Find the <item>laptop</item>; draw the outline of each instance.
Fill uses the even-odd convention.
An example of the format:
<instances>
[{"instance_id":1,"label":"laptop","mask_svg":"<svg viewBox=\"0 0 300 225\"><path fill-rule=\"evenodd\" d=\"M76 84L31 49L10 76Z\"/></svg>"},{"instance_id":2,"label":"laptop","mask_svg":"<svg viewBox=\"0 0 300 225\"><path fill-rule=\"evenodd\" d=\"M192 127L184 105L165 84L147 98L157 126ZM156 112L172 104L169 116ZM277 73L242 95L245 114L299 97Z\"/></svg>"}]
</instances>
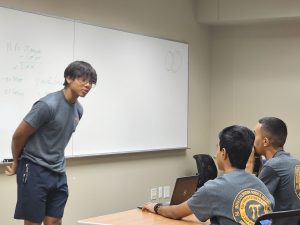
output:
<instances>
[{"instance_id":1,"label":"laptop","mask_svg":"<svg viewBox=\"0 0 300 225\"><path fill-rule=\"evenodd\" d=\"M194 193L197 189L197 187L199 180L199 176L197 175L192 175L194 176L189 176L181 177L177 178L175 184L173 192L171 198L170 202L161 203L164 205L177 205L182 203L189 199ZM138 206L138 208L142 209L142 206Z\"/></svg>"},{"instance_id":2,"label":"laptop","mask_svg":"<svg viewBox=\"0 0 300 225\"><path fill-rule=\"evenodd\" d=\"M193 175L195 176L189 176L181 177L177 178L175 184L174 188L170 202L170 205L177 205L182 203L189 199L194 193L197 189L197 187L199 180L199 176L197 175Z\"/></svg>"}]
</instances>

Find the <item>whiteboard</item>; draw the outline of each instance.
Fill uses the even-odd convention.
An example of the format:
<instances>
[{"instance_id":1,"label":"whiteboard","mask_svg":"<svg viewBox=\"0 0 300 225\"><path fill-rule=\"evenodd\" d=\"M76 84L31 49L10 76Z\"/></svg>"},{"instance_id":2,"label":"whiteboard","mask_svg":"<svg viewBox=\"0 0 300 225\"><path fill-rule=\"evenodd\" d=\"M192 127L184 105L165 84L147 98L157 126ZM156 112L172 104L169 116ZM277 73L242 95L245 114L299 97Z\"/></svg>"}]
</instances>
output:
<instances>
[{"instance_id":1,"label":"whiteboard","mask_svg":"<svg viewBox=\"0 0 300 225\"><path fill-rule=\"evenodd\" d=\"M83 99L79 99L84 108L84 114L66 150L66 156L76 156L108 154L166 149L172 149L187 148L188 73L188 44L161 39L85 24L75 21L33 14L4 8L0 8L0 25L3 35L0 36L0 57L1 61L0 80L4 87L0 92L1 115L0 134L0 159L11 158L10 147L11 137L17 126L35 101L46 94L63 88L63 71L70 62L76 60L83 60L89 62L96 70L98 74L97 86Z\"/></svg>"},{"instance_id":2,"label":"whiteboard","mask_svg":"<svg viewBox=\"0 0 300 225\"><path fill-rule=\"evenodd\" d=\"M85 111L84 116L75 134L73 151L75 155L86 154L88 149L89 153L110 152L110 153L123 151L127 152L131 151L187 147L187 139L188 61L188 46L185 44L104 28L84 24L75 23L75 43L74 56L78 59L84 59L91 63L98 72L99 78L98 85L82 102Z\"/></svg>"}]
</instances>

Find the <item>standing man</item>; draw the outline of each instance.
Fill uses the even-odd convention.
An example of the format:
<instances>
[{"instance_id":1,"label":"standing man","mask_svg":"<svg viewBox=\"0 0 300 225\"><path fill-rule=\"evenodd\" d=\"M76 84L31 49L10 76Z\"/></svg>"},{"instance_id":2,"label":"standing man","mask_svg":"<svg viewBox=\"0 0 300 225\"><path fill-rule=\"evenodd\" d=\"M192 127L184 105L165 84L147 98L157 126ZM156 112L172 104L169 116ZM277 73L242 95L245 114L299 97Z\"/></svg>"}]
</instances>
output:
<instances>
[{"instance_id":1,"label":"standing man","mask_svg":"<svg viewBox=\"0 0 300 225\"><path fill-rule=\"evenodd\" d=\"M226 225L253 225L258 217L271 211L274 204L274 199L264 184L256 177L245 171L246 164L253 147L254 135L252 131L245 127L239 126L230 126L222 130L219 134L219 143L217 149L217 164L219 169L225 171L224 175L208 181L194 193L192 197L185 202L178 205L164 206L160 204L146 203L143 209L173 219L179 219L194 213L197 218L201 221L205 221L210 219L211 224Z\"/></svg>"},{"instance_id":2,"label":"standing man","mask_svg":"<svg viewBox=\"0 0 300 225\"><path fill-rule=\"evenodd\" d=\"M88 63L81 61L75 61L68 65L64 72L64 89L47 95L34 103L32 108L17 128L13 135L11 147L12 147L13 162L11 166L7 166L5 173L9 176L17 174L17 184L18 188L16 208L14 218L24 220L24 225L37 225L43 223L46 225L57 225L61 224L65 206L68 196L68 188L65 170L65 163L64 150L70 138L83 114L83 109L81 105L78 101L78 97L85 97L97 81L97 74L93 67Z\"/></svg>"},{"instance_id":3,"label":"standing man","mask_svg":"<svg viewBox=\"0 0 300 225\"><path fill-rule=\"evenodd\" d=\"M258 177L263 181L268 188L270 192L274 197L275 201L275 206L274 211L278 211L296 209L300 209L300 161L293 157L288 153L284 151L284 146L287 136L287 126L281 119L273 117L264 117L258 121L254 131L255 135L255 140L254 144L255 152L265 157L267 161L264 165ZM298 225L299 218L292 217L290 218L273 221L273 225Z\"/></svg>"}]
</instances>

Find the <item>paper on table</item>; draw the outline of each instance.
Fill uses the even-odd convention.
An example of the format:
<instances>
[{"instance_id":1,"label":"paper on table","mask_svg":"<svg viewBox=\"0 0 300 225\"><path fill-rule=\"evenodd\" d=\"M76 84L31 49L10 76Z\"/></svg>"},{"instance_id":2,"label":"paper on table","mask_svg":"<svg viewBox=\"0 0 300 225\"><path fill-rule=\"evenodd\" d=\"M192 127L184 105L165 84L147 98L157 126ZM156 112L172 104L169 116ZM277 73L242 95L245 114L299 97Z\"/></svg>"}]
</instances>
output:
<instances>
[{"instance_id":1,"label":"paper on table","mask_svg":"<svg viewBox=\"0 0 300 225\"><path fill-rule=\"evenodd\" d=\"M113 225L111 224L106 224L94 222L89 222L81 220L79 221L78 222L78 223L92 225Z\"/></svg>"}]
</instances>

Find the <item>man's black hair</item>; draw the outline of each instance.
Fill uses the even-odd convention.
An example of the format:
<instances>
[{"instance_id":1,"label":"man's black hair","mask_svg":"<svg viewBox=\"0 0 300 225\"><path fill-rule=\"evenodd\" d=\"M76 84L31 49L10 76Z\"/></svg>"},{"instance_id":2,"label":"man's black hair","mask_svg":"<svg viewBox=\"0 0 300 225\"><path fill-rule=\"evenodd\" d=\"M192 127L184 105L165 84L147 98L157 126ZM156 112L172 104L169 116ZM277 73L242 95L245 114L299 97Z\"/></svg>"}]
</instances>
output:
<instances>
[{"instance_id":1,"label":"man's black hair","mask_svg":"<svg viewBox=\"0 0 300 225\"><path fill-rule=\"evenodd\" d=\"M64 76L65 80L63 85L66 87L68 84L66 79L67 77L72 79L73 80L77 78L84 78L85 80L89 80L92 84L96 84L97 82L97 74L95 70L89 63L82 61L75 61L71 63L70 63L64 72Z\"/></svg>"},{"instance_id":2,"label":"man's black hair","mask_svg":"<svg viewBox=\"0 0 300 225\"><path fill-rule=\"evenodd\" d=\"M253 132L248 128L242 126L234 125L224 128L219 134L219 141L220 149L225 148L225 149L228 154L230 162L232 167L240 169L245 169L246 165L247 162L253 148L254 141L255 137Z\"/></svg>"}]
</instances>

